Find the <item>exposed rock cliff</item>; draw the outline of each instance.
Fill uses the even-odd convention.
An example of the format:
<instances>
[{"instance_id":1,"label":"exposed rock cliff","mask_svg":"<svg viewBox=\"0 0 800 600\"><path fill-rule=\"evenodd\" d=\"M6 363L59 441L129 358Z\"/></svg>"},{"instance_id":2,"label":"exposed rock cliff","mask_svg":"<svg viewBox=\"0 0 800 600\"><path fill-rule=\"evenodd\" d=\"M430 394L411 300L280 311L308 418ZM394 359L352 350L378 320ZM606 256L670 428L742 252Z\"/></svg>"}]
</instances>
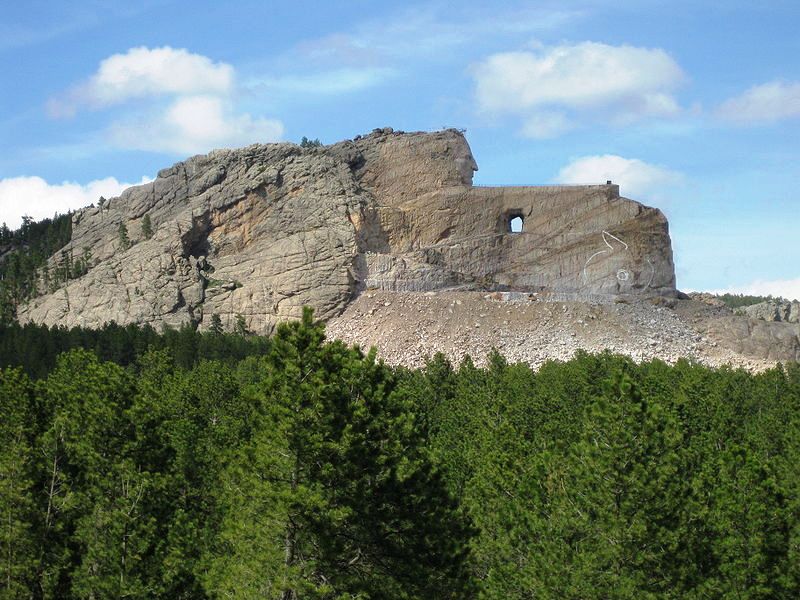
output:
<instances>
[{"instance_id":1,"label":"exposed rock cliff","mask_svg":"<svg viewBox=\"0 0 800 600\"><path fill-rule=\"evenodd\" d=\"M768 300L757 304L746 306L736 310L737 313L756 319L773 322L800 323L800 301Z\"/></svg>"},{"instance_id":2,"label":"exposed rock cliff","mask_svg":"<svg viewBox=\"0 0 800 600\"><path fill-rule=\"evenodd\" d=\"M544 292L575 300L615 295L646 296L675 294L675 280L667 221L659 211L621 197L617 185L546 187L472 187L472 176L477 167L464 136L454 129L431 133L399 133L386 129L329 146L306 149L287 143L252 146L195 157L160 172L154 182L128 189L101 208L88 208L74 214L71 248L77 257L89 247L94 262L88 273L53 293L35 299L18 311L20 320L52 324L98 326L108 321L177 325L191 322L206 328L213 313L221 316L224 326L231 327L240 313L251 331L269 333L277 321L299 316L302 305L312 305L323 319L340 314L359 292L368 288L397 291L422 291L451 288ZM522 233L511 233L510 221L518 216L524 221ZM141 231L147 214L155 234L147 240ZM125 249L118 233L123 224L133 244Z\"/></svg>"}]
</instances>

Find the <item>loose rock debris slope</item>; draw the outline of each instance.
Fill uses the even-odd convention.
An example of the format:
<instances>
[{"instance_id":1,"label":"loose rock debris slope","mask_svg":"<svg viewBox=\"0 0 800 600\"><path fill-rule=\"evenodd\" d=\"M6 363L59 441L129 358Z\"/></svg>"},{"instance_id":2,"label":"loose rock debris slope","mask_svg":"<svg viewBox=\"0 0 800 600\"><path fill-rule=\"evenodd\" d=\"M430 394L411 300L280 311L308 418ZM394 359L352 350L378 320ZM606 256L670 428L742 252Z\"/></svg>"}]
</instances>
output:
<instances>
[{"instance_id":1,"label":"loose rock debris slope","mask_svg":"<svg viewBox=\"0 0 800 600\"><path fill-rule=\"evenodd\" d=\"M525 362L537 367L547 360L568 360L579 350L591 352L609 351L627 355L638 361L657 358L672 363L682 358L713 366L730 365L758 372L780 361L800 360L800 328L780 328L784 336L761 333L755 342L736 330L742 323L758 332L770 324L754 322L694 300L610 302L555 301L522 295L517 296L482 292L445 291L421 293L394 293L374 290L363 293L343 314L328 323L328 336L359 345L365 350L373 346L377 348L379 357L389 363L415 367L422 366L428 358L440 351L454 364L469 354L476 364L484 364L490 351L495 348L511 362Z\"/></svg>"}]
</instances>

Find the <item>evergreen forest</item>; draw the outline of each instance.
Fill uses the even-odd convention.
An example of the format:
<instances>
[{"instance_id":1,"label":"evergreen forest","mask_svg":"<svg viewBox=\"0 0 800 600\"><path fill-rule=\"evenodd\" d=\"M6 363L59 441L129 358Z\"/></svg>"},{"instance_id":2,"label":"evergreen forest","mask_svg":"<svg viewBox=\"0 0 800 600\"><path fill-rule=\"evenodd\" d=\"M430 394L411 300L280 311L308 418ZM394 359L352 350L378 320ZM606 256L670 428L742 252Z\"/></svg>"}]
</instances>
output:
<instances>
[{"instance_id":1,"label":"evergreen forest","mask_svg":"<svg viewBox=\"0 0 800 600\"><path fill-rule=\"evenodd\" d=\"M62 283L86 273L90 267L91 252L85 248L80 256L75 256L73 251L65 248L72 236L72 217L70 213L36 221L25 215L20 229L10 230L4 222L0 228L0 323L12 322L20 304L42 292L55 290ZM48 259L60 250L58 257L50 266Z\"/></svg>"},{"instance_id":2,"label":"evergreen forest","mask_svg":"<svg viewBox=\"0 0 800 600\"><path fill-rule=\"evenodd\" d=\"M567 363L549 362L536 371L523 364L509 364L496 352L481 369L468 359L455 366L439 355L418 371L386 366L373 353L325 340L324 328L307 309L301 321L283 324L271 338L180 330L157 333L150 328L108 326L99 331L9 325L0 335L0 598L63 599L117 598L326 600L453 599L789 599L800 595L800 366L793 364L756 374L689 363L635 363L621 356L578 354Z\"/></svg>"}]
</instances>

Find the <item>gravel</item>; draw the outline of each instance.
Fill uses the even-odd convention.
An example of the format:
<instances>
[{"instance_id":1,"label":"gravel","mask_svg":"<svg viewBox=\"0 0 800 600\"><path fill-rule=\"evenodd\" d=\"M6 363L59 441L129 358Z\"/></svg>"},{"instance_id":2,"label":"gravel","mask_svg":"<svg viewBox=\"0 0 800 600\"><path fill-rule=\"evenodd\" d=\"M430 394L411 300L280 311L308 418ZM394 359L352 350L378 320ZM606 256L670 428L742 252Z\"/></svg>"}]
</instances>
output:
<instances>
[{"instance_id":1,"label":"gravel","mask_svg":"<svg viewBox=\"0 0 800 600\"><path fill-rule=\"evenodd\" d=\"M327 336L366 348L376 346L380 357L389 364L420 368L431 355L441 352L456 364L468 353L477 365L484 364L490 351L495 348L511 362L525 362L536 368L548 360L568 361L579 349L594 353L606 350L628 356L638 362L656 358L672 363L684 358L711 366L729 365L755 371L763 370L775 363L744 356L724 348L716 340L703 336L686 316L675 311L668 302L556 302L522 294L449 291L427 293L366 291L350 304L344 313L328 322Z\"/></svg>"}]
</instances>

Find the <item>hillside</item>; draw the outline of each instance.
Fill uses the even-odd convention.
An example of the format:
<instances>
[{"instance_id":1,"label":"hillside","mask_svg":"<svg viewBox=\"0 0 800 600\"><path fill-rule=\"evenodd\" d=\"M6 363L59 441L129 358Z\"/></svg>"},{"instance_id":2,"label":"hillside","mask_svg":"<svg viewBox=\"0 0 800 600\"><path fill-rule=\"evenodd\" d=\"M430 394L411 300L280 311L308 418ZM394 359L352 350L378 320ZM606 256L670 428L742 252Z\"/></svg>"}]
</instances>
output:
<instances>
[{"instance_id":1,"label":"hillside","mask_svg":"<svg viewBox=\"0 0 800 600\"><path fill-rule=\"evenodd\" d=\"M758 372L779 362L800 361L800 326L739 316L726 308L691 299L656 299L636 301L563 301L542 296L515 293L456 292L394 293L374 290L362 294L342 315L331 320L328 329L330 336L367 348L377 346L380 356L392 364L421 367L429 357L440 352L457 364L468 354L478 364L484 364L493 348L513 362L521 361L537 367L547 360L568 360L579 350L595 353L607 350L628 356L638 361L658 359L673 363L682 357L711 366L731 365Z\"/></svg>"}]
</instances>

